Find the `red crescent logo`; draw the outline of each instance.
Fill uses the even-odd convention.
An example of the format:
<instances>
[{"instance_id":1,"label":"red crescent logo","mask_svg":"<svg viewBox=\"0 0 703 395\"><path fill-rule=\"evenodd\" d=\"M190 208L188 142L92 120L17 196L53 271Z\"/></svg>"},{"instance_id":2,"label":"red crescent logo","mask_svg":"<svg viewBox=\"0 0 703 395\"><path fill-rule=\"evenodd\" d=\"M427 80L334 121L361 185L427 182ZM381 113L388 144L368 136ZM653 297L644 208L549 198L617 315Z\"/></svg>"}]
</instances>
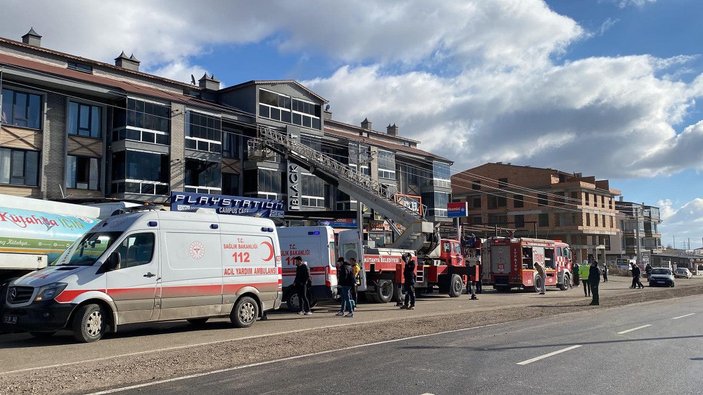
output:
<instances>
[{"instance_id":1,"label":"red crescent logo","mask_svg":"<svg viewBox=\"0 0 703 395\"><path fill-rule=\"evenodd\" d=\"M266 262L271 261L275 254L274 248L273 245L269 242L268 242L265 241L260 244L266 246L269 248L270 252L268 257L263 260L266 261Z\"/></svg>"}]
</instances>

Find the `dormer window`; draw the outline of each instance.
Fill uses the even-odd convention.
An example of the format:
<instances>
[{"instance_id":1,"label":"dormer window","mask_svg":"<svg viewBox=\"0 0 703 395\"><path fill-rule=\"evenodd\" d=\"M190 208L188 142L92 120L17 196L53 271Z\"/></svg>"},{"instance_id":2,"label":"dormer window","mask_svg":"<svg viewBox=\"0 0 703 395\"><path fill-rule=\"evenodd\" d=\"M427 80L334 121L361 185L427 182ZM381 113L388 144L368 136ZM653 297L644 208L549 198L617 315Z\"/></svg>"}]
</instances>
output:
<instances>
[{"instance_id":1,"label":"dormer window","mask_svg":"<svg viewBox=\"0 0 703 395\"><path fill-rule=\"evenodd\" d=\"M69 61L68 64L67 68L73 70L81 72L86 73L92 74L93 70L92 66L87 64L73 61Z\"/></svg>"}]
</instances>

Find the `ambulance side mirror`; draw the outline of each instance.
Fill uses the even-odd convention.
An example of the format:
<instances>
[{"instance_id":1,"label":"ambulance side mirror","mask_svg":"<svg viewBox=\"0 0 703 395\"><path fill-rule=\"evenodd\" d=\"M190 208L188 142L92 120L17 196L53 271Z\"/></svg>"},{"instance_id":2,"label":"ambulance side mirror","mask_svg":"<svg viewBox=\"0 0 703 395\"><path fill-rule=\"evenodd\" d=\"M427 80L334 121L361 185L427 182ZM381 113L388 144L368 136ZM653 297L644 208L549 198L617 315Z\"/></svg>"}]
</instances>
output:
<instances>
[{"instance_id":1,"label":"ambulance side mirror","mask_svg":"<svg viewBox=\"0 0 703 395\"><path fill-rule=\"evenodd\" d=\"M98 273L102 273L117 269L120 267L121 261L121 254L117 251L113 251L101 267Z\"/></svg>"}]
</instances>

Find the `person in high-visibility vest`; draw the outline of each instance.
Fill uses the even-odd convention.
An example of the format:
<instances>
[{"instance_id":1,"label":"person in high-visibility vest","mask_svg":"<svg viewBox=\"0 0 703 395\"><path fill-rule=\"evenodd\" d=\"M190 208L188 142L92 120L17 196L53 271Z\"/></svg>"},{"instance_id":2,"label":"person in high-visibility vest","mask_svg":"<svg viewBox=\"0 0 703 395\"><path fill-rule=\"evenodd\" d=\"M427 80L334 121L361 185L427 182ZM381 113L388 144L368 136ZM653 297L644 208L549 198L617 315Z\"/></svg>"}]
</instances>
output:
<instances>
[{"instance_id":1,"label":"person in high-visibility vest","mask_svg":"<svg viewBox=\"0 0 703 395\"><path fill-rule=\"evenodd\" d=\"M590 287L589 276L590 265L588 263L584 262L583 264L579 265L579 275L580 279L583 284L584 288L584 296L587 297L591 295L591 291Z\"/></svg>"}]
</instances>

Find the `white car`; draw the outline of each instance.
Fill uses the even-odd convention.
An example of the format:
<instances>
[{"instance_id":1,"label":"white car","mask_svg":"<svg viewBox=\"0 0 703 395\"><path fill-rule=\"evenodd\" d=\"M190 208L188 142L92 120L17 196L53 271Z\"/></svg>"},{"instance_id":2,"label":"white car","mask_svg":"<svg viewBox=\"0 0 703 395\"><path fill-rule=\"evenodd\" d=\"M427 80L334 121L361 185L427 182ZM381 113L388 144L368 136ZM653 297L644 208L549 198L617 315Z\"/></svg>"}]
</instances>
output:
<instances>
[{"instance_id":1,"label":"white car","mask_svg":"<svg viewBox=\"0 0 703 395\"><path fill-rule=\"evenodd\" d=\"M687 279L692 277L692 273L690 272L688 268L677 268L674 273L674 276L677 278L687 278Z\"/></svg>"}]
</instances>

